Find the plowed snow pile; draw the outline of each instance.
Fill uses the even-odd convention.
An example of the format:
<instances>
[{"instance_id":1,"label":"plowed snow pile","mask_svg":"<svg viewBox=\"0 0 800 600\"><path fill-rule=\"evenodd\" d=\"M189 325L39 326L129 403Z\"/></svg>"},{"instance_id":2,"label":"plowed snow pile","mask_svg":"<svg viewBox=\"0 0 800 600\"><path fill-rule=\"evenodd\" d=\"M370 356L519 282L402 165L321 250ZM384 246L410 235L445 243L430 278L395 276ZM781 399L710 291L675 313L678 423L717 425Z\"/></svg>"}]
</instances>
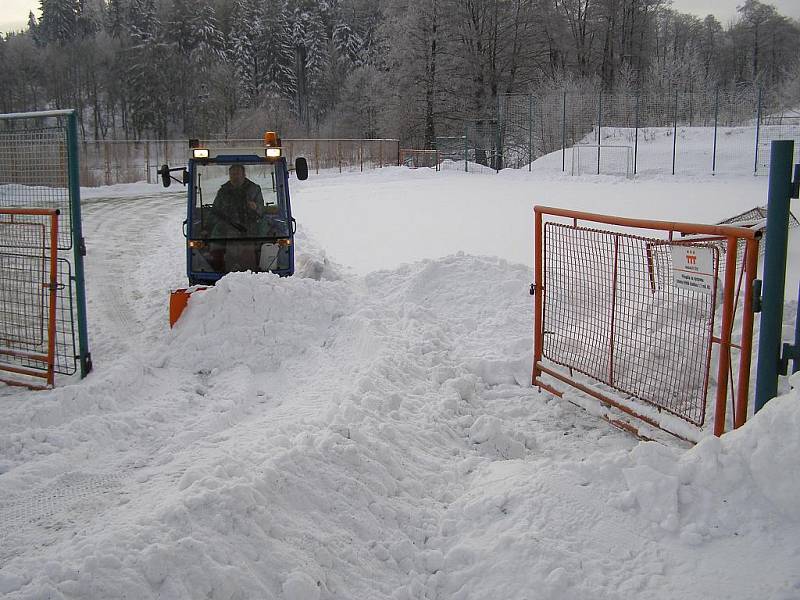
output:
<instances>
[{"instance_id":1,"label":"plowed snow pile","mask_svg":"<svg viewBox=\"0 0 800 600\"><path fill-rule=\"evenodd\" d=\"M230 274L214 288L195 295L175 330L166 330L164 308L167 287L181 284L181 199L175 196L127 203L132 223L118 218L117 203L87 204L87 230L102 238L88 266L90 281L119 279L117 240L138 241L148 259L126 265L121 287L90 296L97 370L84 381L69 381L44 394L0 388L0 596L11 599L444 599L797 599L800 591L800 401L795 391L773 401L741 430L689 449L639 442L581 410L530 387L532 309L530 268L501 258L457 253L357 275L329 260L306 235L299 236L298 277L283 279L270 275ZM144 227L141 206L160 207L167 219ZM365 180L350 176L348 194ZM309 207L316 189L306 188ZM335 188L317 184L320 195ZM586 186L602 192L603 182Z\"/></svg>"}]
</instances>

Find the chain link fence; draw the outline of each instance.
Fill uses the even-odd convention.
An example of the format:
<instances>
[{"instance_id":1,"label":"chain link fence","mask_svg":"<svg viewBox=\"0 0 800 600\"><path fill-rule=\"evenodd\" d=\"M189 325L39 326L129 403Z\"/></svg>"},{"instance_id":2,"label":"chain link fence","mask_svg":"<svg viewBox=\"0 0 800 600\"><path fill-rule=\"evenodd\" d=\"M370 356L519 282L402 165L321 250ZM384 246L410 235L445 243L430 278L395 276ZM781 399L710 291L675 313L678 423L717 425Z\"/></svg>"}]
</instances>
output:
<instances>
[{"instance_id":1,"label":"chain link fence","mask_svg":"<svg viewBox=\"0 0 800 600\"><path fill-rule=\"evenodd\" d=\"M85 141L80 144L81 184L85 186L95 186L139 182L155 183L159 181L157 171L162 164L183 164L188 158L188 140L154 140L120 141ZM293 162L296 157L306 157L310 168L317 173L321 170L353 171L397 165L399 158L399 141L395 139L282 139L282 145L288 161ZM210 140L206 143L216 148L239 148L263 145L262 139L232 139L228 140Z\"/></svg>"},{"instance_id":2,"label":"chain link fence","mask_svg":"<svg viewBox=\"0 0 800 600\"><path fill-rule=\"evenodd\" d=\"M530 94L501 95L494 135L498 155L490 165L496 168L541 169L585 174L591 173L586 164L572 165L573 156L585 161L592 155L595 174L629 174L629 157L633 156L633 174L764 174L768 173L770 141L777 139L793 139L800 142L800 113L781 102L774 93L751 86L740 86L732 88L709 90L683 90L671 89L643 94L626 92L608 93L582 88L542 91ZM594 146L595 151L570 152L574 146ZM468 152L464 159L471 163L473 158ZM795 158L800 159L800 144ZM487 132L484 137L491 138L493 133Z\"/></svg>"}]
</instances>

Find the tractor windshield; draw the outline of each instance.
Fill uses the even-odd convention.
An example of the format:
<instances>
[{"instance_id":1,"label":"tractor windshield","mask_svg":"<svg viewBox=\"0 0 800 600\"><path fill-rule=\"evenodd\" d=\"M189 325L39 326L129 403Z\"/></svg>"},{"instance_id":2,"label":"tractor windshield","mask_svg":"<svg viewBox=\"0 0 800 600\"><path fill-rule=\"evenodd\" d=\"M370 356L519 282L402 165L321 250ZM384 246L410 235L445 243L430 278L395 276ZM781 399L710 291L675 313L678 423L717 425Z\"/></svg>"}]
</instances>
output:
<instances>
[{"instance_id":1,"label":"tractor windshield","mask_svg":"<svg viewBox=\"0 0 800 600\"><path fill-rule=\"evenodd\" d=\"M277 238L290 236L285 200L277 191L275 166L266 164L221 164L197 165L195 171L195 200L192 209L192 231L196 239L208 239Z\"/></svg>"}]
</instances>

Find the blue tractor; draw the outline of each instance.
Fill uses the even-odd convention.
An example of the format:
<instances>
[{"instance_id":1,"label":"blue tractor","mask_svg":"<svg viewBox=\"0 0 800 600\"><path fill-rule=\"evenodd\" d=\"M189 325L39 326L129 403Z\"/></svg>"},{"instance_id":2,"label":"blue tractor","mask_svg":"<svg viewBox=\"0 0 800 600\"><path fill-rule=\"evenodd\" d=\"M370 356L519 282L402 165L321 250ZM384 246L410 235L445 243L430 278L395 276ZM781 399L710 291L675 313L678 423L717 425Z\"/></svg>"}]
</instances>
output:
<instances>
[{"instance_id":1,"label":"blue tractor","mask_svg":"<svg viewBox=\"0 0 800 600\"><path fill-rule=\"evenodd\" d=\"M188 185L187 217L182 226L186 242L186 264L189 289L182 288L172 292L170 300L170 326L178 320L192 292L214 284L227 273L239 271L270 272L289 277L294 273L294 237L297 221L292 217L289 190L289 168L275 132L266 132L263 147L215 149L209 146L201 146L198 140L190 140L191 157L187 167L171 168L164 164L159 171L164 187L169 187L172 181ZM300 181L308 178L308 168L305 158L296 158L294 171ZM171 174L180 171L180 179Z\"/></svg>"},{"instance_id":2,"label":"blue tractor","mask_svg":"<svg viewBox=\"0 0 800 600\"><path fill-rule=\"evenodd\" d=\"M173 180L188 186L187 218L184 222L184 235L187 239L186 262L189 285L213 285L227 273L237 271L268 272L290 277L294 272L294 237L296 222L292 216L289 189L289 168L274 131L264 135L264 147L216 150L211 147L202 147L197 140L190 140L191 154L187 167L171 168L166 164L159 170L164 186L168 187ZM297 158L294 169L298 179L307 180L308 170L305 158ZM171 176L174 171L182 171L182 179Z\"/></svg>"}]
</instances>

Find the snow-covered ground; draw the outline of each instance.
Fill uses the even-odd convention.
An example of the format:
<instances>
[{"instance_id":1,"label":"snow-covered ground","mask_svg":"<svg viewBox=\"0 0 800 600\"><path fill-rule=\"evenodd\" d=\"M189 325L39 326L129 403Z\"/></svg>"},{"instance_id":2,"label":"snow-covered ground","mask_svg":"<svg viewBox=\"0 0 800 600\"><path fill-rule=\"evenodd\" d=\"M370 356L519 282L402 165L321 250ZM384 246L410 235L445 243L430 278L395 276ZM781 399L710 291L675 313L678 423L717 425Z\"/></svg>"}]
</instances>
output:
<instances>
[{"instance_id":1,"label":"snow-covered ground","mask_svg":"<svg viewBox=\"0 0 800 600\"><path fill-rule=\"evenodd\" d=\"M0 593L4 598L357 599L795 599L800 597L800 409L795 391L773 401L744 428L721 439L707 438L692 449L639 441L583 411L530 387L532 308L533 204L544 204L638 217L713 222L765 203L767 179L568 177L556 172L482 174L392 168L360 174L323 174L292 186L293 209L298 222L298 277L234 274L194 298L175 330L167 328L167 291L185 283L181 228L185 208L180 190L143 185L86 190L84 207L91 348L96 369L85 381L63 380L54 391L35 393L0 387ZM794 250L789 287L797 287L799 265Z\"/></svg>"}]
</instances>

